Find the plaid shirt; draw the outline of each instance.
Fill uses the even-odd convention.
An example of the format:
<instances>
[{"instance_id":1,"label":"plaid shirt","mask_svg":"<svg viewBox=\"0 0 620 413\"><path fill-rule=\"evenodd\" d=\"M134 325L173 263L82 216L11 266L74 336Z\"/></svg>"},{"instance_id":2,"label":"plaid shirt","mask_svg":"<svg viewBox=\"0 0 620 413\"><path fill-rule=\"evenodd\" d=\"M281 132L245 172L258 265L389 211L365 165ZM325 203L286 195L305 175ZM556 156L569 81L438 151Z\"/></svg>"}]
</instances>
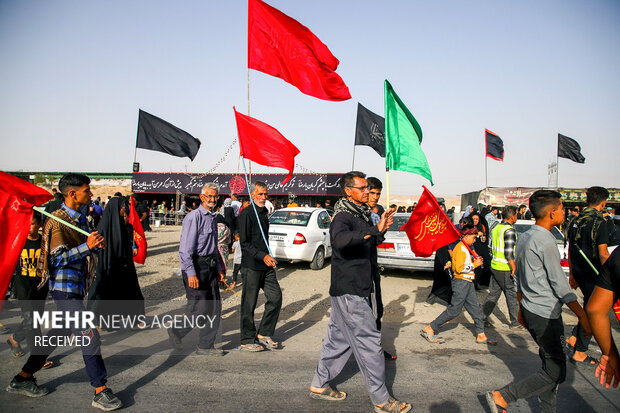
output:
<instances>
[{"instance_id":1,"label":"plaid shirt","mask_svg":"<svg viewBox=\"0 0 620 413\"><path fill-rule=\"evenodd\" d=\"M504 253L507 260L515 260L515 254L516 234L516 230L511 226L504 234ZM502 220L501 224L507 225L511 225L506 222Z\"/></svg>"},{"instance_id":2,"label":"plaid shirt","mask_svg":"<svg viewBox=\"0 0 620 413\"><path fill-rule=\"evenodd\" d=\"M69 249L64 248L49 257L50 271L50 290L66 292L84 295L86 264L86 258L91 252L86 242L76 247ZM68 207L63 203L61 207L78 225L83 230L89 231L86 218L83 214Z\"/></svg>"}]
</instances>

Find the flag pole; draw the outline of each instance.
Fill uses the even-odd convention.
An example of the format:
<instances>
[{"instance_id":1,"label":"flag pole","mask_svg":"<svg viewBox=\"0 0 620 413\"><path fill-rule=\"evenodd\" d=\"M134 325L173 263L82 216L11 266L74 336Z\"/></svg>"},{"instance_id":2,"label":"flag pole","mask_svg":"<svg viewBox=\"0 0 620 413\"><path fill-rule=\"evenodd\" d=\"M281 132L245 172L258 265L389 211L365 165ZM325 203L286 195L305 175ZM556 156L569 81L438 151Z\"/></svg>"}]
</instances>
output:
<instances>
[{"instance_id":1,"label":"flag pole","mask_svg":"<svg viewBox=\"0 0 620 413\"><path fill-rule=\"evenodd\" d=\"M485 152L485 186L487 193L488 191L488 158Z\"/></svg>"},{"instance_id":2,"label":"flag pole","mask_svg":"<svg viewBox=\"0 0 620 413\"><path fill-rule=\"evenodd\" d=\"M88 237L90 233L58 217L57 217L41 208L36 206L31 207L36 211L46 216L59 222L80 233Z\"/></svg>"},{"instance_id":3,"label":"flag pole","mask_svg":"<svg viewBox=\"0 0 620 413\"><path fill-rule=\"evenodd\" d=\"M390 207L390 194L389 175L389 167L386 167L386 195L387 209L391 208Z\"/></svg>"},{"instance_id":4,"label":"flag pole","mask_svg":"<svg viewBox=\"0 0 620 413\"><path fill-rule=\"evenodd\" d=\"M355 146L354 144L353 155L352 162L352 166L351 170L353 171L355 170L354 166L355 156Z\"/></svg>"},{"instance_id":5,"label":"flag pole","mask_svg":"<svg viewBox=\"0 0 620 413\"><path fill-rule=\"evenodd\" d=\"M247 115L250 116L250 73L249 62L248 60L247 79L247 100L248 108ZM251 177L252 173L251 162L249 159L248 163L249 169L249 181L247 171L246 172L246 182L250 184L251 184ZM245 166L244 159L245 158L241 157L242 162L243 162L244 169L245 171ZM249 189L249 185L248 188L248 196L251 198Z\"/></svg>"},{"instance_id":6,"label":"flag pole","mask_svg":"<svg viewBox=\"0 0 620 413\"><path fill-rule=\"evenodd\" d=\"M274 256L271 250L260 221L256 207L256 206L251 196L250 185L248 179L248 174L247 170L245 166L245 160L243 156L241 156L241 160L243 165L246 179L246 184L251 204L256 216L259 228L263 239L268 250L270 256L274 258Z\"/></svg>"}]
</instances>

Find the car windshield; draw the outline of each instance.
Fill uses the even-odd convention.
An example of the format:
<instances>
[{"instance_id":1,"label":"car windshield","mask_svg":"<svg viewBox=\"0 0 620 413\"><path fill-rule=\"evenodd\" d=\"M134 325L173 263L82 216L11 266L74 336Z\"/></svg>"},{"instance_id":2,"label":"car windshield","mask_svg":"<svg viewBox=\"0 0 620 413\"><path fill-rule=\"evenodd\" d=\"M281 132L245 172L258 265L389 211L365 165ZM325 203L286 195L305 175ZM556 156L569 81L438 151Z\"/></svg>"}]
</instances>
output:
<instances>
[{"instance_id":1,"label":"car windshield","mask_svg":"<svg viewBox=\"0 0 620 413\"><path fill-rule=\"evenodd\" d=\"M408 214L404 216L394 216L393 220L393 224L389 227L388 231L399 231L402 226L407 223L409 219L409 218Z\"/></svg>"},{"instance_id":2,"label":"car windshield","mask_svg":"<svg viewBox=\"0 0 620 413\"><path fill-rule=\"evenodd\" d=\"M517 236L520 236L532 227L532 225L515 224L514 226L517 232ZM563 242L564 238L562 233L557 227L553 227L551 232L554 236L558 242Z\"/></svg>"},{"instance_id":3,"label":"car windshield","mask_svg":"<svg viewBox=\"0 0 620 413\"><path fill-rule=\"evenodd\" d=\"M273 213L269 219L270 224L285 225L303 226L307 226L312 212L282 210L278 210Z\"/></svg>"}]
</instances>

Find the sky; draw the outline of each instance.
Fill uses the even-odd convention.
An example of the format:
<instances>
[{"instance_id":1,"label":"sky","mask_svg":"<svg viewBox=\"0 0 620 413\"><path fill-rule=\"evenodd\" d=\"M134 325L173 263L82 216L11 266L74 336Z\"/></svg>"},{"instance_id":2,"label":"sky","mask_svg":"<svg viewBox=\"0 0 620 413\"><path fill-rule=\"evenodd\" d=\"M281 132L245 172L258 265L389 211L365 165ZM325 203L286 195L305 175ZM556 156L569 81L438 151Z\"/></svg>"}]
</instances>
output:
<instances>
[{"instance_id":1,"label":"sky","mask_svg":"<svg viewBox=\"0 0 620 413\"><path fill-rule=\"evenodd\" d=\"M419 194L424 184L437 195L455 195L485 188L485 127L499 135L505 143L505 161L487 160L488 186L547 186L548 164L556 158L558 132L579 141L586 164L559 159L559 185L565 187L620 186L619 138L620 109L620 2L614 0L462 1L271 0L267 2L305 25L317 35L341 62L337 71L349 88L353 99L333 103L308 96L280 79L247 68L247 1L166 1L0 0L0 170L100 172L130 172L134 156L139 108L167 120L201 140L203 145L194 161L138 148L137 157L143 172L206 172L212 170L236 137L233 108L248 113L248 82L250 115L274 126L300 149L298 170L325 173L344 173L352 168L357 102L383 116L383 82L387 78L422 127L423 145L436 185L416 174L390 171L390 191L395 194ZM385 162L370 147L355 147L355 168L385 181ZM237 144L215 172L237 172L239 151ZM254 165L254 172L284 172Z\"/></svg>"}]
</instances>

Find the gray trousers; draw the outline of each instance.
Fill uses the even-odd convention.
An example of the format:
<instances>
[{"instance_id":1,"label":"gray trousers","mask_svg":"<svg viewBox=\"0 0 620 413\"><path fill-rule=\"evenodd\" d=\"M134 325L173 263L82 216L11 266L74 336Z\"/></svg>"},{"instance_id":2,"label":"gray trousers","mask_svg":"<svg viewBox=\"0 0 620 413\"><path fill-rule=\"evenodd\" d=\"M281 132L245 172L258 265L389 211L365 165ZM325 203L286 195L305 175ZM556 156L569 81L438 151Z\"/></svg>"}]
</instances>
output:
<instances>
[{"instance_id":1,"label":"gray trousers","mask_svg":"<svg viewBox=\"0 0 620 413\"><path fill-rule=\"evenodd\" d=\"M444 324L459 315L464 307L473 319L475 327L476 333L480 334L484 333L484 329L483 314L476 293L474 283L466 280L454 278L452 281L452 288L453 294L449 305L446 310L439 315L430 325L436 334L438 329Z\"/></svg>"},{"instance_id":2,"label":"gray trousers","mask_svg":"<svg viewBox=\"0 0 620 413\"><path fill-rule=\"evenodd\" d=\"M516 291L515 282L511 275L511 271L502 271L491 268L492 276L490 286L490 291L483 305L483 311L485 319L493 312L500 297L502 292L504 292L509 314L510 322L512 326L519 325L518 320L518 301Z\"/></svg>"},{"instance_id":3,"label":"gray trousers","mask_svg":"<svg viewBox=\"0 0 620 413\"><path fill-rule=\"evenodd\" d=\"M376 319L370 306L368 298L351 295L331 296L331 314L327 329L327 335L323 342L320 358L312 384L315 388L323 388L339 374L347 362L352 352L357 362L371 400L374 405L379 405L388 401L389 394L385 385L385 361L381 344L381 336L376 324Z\"/></svg>"}]
</instances>

